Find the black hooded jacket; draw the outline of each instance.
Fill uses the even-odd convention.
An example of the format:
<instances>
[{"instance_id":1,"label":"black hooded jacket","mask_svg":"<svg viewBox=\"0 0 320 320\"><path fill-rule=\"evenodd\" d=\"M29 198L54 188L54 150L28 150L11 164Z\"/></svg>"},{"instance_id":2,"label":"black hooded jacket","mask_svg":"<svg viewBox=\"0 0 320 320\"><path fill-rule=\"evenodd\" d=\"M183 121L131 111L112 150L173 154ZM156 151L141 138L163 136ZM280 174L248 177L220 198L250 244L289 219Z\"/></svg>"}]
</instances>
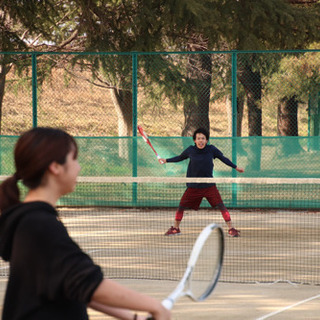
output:
<instances>
[{"instance_id":1,"label":"black hooded jacket","mask_svg":"<svg viewBox=\"0 0 320 320\"><path fill-rule=\"evenodd\" d=\"M10 261L10 272L3 310L3 320L16 320L20 319L27 320L39 320L88 319L86 305L90 300L93 293L104 277L99 266L94 264L90 257L84 253L70 237L65 227L59 220L57 211L50 205L44 202L31 202L17 205L3 212L0 217L0 256L6 261Z\"/></svg>"}]
</instances>

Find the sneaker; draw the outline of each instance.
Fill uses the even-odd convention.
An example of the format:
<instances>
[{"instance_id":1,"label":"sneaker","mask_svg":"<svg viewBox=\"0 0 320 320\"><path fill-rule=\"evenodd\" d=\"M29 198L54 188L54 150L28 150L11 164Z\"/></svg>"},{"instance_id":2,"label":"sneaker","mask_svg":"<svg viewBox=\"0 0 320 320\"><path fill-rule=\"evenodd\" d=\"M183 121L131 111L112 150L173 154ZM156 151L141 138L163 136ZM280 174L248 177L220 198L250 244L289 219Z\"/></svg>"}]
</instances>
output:
<instances>
[{"instance_id":1,"label":"sneaker","mask_svg":"<svg viewBox=\"0 0 320 320\"><path fill-rule=\"evenodd\" d=\"M236 230L235 228L231 228L230 230L229 228L228 234L229 236L234 237L239 237L240 235L240 231Z\"/></svg>"},{"instance_id":2,"label":"sneaker","mask_svg":"<svg viewBox=\"0 0 320 320\"><path fill-rule=\"evenodd\" d=\"M180 235L181 233L179 228L174 228L172 225L165 234L165 236Z\"/></svg>"}]
</instances>

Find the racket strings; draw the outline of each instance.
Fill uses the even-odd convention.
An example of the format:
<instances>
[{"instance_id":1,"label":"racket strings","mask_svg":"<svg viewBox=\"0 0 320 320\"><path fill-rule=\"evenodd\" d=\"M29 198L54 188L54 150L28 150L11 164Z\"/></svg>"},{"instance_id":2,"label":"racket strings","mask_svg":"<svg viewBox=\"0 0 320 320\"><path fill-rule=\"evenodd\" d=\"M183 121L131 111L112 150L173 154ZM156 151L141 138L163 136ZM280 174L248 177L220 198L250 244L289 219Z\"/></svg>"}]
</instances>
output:
<instances>
[{"instance_id":1,"label":"racket strings","mask_svg":"<svg viewBox=\"0 0 320 320\"><path fill-rule=\"evenodd\" d=\"M221 243L222 239L221 238L220 230L218 228L213 230L207 239L202 248L200 252L196 263L193 270L192 275L189 281L189 289L196 300L200 300L204 299L211 293L211 289L214 285L216 281L219 276L219 272L221 263L222 248Z\"/></svg>"}]
</instances>

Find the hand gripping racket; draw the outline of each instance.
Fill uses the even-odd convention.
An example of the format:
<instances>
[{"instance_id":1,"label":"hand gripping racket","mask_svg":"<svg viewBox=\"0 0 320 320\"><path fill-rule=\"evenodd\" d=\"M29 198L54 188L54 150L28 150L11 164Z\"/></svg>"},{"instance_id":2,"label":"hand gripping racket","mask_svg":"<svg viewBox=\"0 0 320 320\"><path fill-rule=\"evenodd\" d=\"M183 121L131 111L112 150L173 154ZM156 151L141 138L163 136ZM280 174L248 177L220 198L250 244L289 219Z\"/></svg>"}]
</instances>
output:
<instances>
[{"instance_id":1,"label":"hand gripping racket","mask_svg":"<svg viewBox=\"0 0 320 320\"><path fill-rule=\"evenodd\" d=\"M162 301L163 306L170 310L178 299L183 296L187 296L196 302L205 300L213 291L219 279L221 273L224 253L224 236L222 228L215 224L210 224L201 231L193 247L185 273L180 282L172 293L167 298Z\"/></svg>"},{"instance_id":2,"label":"hand gripping racket","mask_svg":"<svg viewBox=\"0 0 320 320\"><path fill-rule=\"evenodd\" d=\"M161 158L156 151L152 145L148 137L148 136L141 126L139 124L138 129L138 130L144 140L151 148L154 152L158 159L160 159Z\"/></svg>"}]
</instances>

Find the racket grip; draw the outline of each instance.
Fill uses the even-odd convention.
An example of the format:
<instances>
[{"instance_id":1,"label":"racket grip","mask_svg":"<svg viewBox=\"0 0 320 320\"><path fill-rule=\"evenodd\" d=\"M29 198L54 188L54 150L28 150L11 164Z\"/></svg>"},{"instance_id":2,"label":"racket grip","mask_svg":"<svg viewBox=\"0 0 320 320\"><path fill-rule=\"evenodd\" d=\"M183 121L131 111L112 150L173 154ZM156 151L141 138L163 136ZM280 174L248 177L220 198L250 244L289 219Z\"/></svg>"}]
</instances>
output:
<instances>
[{"instance_id":1,"label":"racket grip","mask_svg":"<svg viewBox=\"0 0 320 320\"><path fill-rule=\"evenodd\" d=\"M164 299L162 302L162 304L166 309L171 310L173 306L174 303L173 302L171 299ZM153 320L155 319L151 316L152 317L148 317L147 320Z\"/></svg>"},{"instance_id":2,"label":"racket grip","mask_svg":"<svg viewBox=\"0 0 320 320\"><path fill-rule=\"evenodd\" d=\"M158 154L157 156L158 160L161 159L161 158ZM164 162L162 161L159 162L162 164L164 164Z\"/></svg>"},{"instance_id":3,"label":"racket grip","mask_svg":"<svg viewBox=\"0 0 320 320\"><path fill-rule=\"evenodd\" d=\"M173 304L174 304L173 300L172 300L168 298L166 300L165 298L162 302L162 304L166 309L171 310L173 308Z\"/></svg>"}]
</instances>

